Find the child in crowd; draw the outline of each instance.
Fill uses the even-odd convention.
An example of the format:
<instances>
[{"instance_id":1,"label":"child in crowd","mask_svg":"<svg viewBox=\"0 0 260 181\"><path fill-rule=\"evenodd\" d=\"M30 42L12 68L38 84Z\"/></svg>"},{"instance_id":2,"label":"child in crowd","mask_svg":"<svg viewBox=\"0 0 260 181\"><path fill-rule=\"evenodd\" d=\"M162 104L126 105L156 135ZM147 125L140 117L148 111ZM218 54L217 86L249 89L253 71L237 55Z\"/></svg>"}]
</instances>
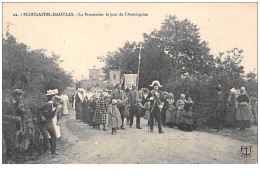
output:
<instances>
[{"instance_id":1,"label":"child in crowd","mask_svg":"<svg viewBox=\"0 0 260 181\"><path fill-rule=\"evenodd\" d=\"M120 123L122 122L120 113L117 107L117 101L118 100L114 99L112 100L112 104L109 105L108 110L108 120L107 127L113 128L112 129L112 133L113 135L117 134L116 129L120 127Z\"/></svg>"}]
</instances>

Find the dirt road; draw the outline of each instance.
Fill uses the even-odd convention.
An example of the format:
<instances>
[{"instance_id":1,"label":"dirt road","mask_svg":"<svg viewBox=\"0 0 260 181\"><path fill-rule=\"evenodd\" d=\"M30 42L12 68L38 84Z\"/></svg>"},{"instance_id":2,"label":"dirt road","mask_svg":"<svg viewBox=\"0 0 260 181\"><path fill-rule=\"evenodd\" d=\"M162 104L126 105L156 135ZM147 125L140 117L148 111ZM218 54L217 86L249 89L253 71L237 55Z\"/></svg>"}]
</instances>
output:
<instances>
[{"instance_id":1,"label":"dirt road","mask_svg":"<svg viewBox=\"0 0 260 181\"><path fill-rule=\"evenodd\" d=\"M94 164L145 164L190 163L194 164L209 163L257 163L257 127L255 126L247 130L247 132L222 130L221 132L209 131L208 133L199 131L185 132L171 128L164 128L165 134L159 134L156 127L155 132L148 134L147 121L141 118L141 126L144 128L140 130L126 126L127 130L119 130L117 135L112 135L110 130L106 131L93 129L93 128L79 121L75 120L75 111L70 110L70 115L65 118L61 126L62 134L62 139L58 141L58 146L60 155L54 156L50 155L41 158L35 161L30 161L27 163L58 164L85 164L89 163ZM251 158L241 158L241 146L252 146Z\"/></svg>"}]
</instances>

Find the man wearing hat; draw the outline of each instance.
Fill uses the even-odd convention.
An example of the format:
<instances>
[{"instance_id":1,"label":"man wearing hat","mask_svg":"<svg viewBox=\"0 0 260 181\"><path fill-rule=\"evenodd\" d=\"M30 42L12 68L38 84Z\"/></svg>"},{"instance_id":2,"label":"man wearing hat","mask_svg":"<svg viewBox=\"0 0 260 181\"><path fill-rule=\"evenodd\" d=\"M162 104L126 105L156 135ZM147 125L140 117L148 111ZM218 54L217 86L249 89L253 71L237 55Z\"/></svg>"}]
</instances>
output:
<instances>
[{"instance_id":1,"label":"man wearing hat","mask_svg":"<svg viewBox=\"0 0 260 181\"><path fill-rule=\"evenodd\" d=\"M44 144L44 154L46 154L48 150L49 140L49 134L51 138L50 137L51 153L53 154L57 154L56 151L56 141L57 137L55 129L53 123L52 119L53 119L55 115L56 109L58 105L55 100L53 103L53 100L56 94L58 94L58 90L56 89L52 90L48 90L46 96L47 96L47 100L48 102L43 105L39 110L39 114L40 122L39 124L41 132L42 132Z\"/></svg>"},{"instance_id":2,"label":"man wearing hat","mask_svg":"<svg viewBox=\"0 0 260 181\"><path fill-rule=\"evenodd\" d=\"M113 91L110 98L111 100L115 99L119 102L117 102L117 106L121 115L122 122L121 127L121 129L125 129L124 126L125 109L125 103L127 100L128 99L125 93L125 91L121 90L121 84L117 84L116 89L117 90Z\"/></svg>"},{"instance_id":3,"label":"man wearing hat","mask_svg":"<svg viewBox=\"0 0 260 181\"><path fill-rule=\"evenodd\" d=\"M150 122L149 120L150 127L150 131L153 132L153 128L154 120L158 123L158 130L160 134L164 133L162 130L161 115L161 111L163 107L163 96L162 92L158 90L161 86L159 81L157 80L154 80L150 86L153 87L153 90L149 92L147 98L150 102Z\"/></svg>"},{"instance_id":4,"label":"man wearing hat","mask_svg":"<svg viewBox=\"0 0 260 181\"><path fill-rule=\"evenodd\" d=\"M22 100L24 93L21 89L16 89L14 90L13 90L11 98L7 101L3 101L3 137L5 141L6 145L7 153L6 157L7 156L6 160L3 159L3 163L12 163L13 156L15 145L15 132L20 129L20 123L22 119L22 117L25 112L25 108L24 104Z\"/></svg>"},{"instance_id":5,"label":"man wearing hat","mask_svg":"<svg viewBox=\"0 0 260 181\"><path fill-rule=\"evenodd\" d=\"M133 117L136 116L136 128L138 129L142 129L140 125L140 112L141 98L138 90L136 90L136 86L134 84L132 87L132 90L129 95L130 110L129 108L130 116L130 127L132 127L133 123Z\"/></svg>"}]
</instances>

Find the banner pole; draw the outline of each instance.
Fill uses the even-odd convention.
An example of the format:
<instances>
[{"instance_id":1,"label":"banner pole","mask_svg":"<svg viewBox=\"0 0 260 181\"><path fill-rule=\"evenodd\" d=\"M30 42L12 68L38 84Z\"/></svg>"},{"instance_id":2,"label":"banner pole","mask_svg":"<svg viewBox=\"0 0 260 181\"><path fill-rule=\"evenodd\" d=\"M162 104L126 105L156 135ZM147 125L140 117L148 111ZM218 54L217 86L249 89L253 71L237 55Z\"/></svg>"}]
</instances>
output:
<instances>
[{"instance_id":1,"label":"banner pole","mask_svg":"<svg viewBox=\"0 0 260 181\"><path fill-rule=\"evenodd\" d=\"M141 43L140 42L140 47L138 47L139 49L139 53L138 60L139 58L138 65L138 73L137 82L136 87L137 85L137 90L139 90L139 77L140 73L139 75L140 70L140 66L141 56L141 51L143 48Z\"/></svg>"}]
</instances>

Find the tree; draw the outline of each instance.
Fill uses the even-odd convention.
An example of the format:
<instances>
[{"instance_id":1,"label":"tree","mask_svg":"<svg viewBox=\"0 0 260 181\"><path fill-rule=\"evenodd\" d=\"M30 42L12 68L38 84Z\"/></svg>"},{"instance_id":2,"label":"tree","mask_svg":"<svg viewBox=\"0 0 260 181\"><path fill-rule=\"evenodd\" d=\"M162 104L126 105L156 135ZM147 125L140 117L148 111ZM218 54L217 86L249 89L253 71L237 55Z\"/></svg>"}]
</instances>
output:
<instances>
[{"instance_id":1,"label":"tree","mask_svg":"<svg viewBox=\"0 0 260 181\"><path fill-rule=\"evenodd\" d=\"M214 70L211 73L211 75L215 81L216 84L221 84L221 85L224 89L225 93L228 93L231 88L233 87L237 89L244 85L244 79L243 81L244 75L244 67L240 65L240 64L244 57L243 56L243 49L234 48L231 50L227 50L229 51L219 53L219 56L216 57L215 66Z\"/></svg>"},{"instance_id":2,"label":"tree","mask_svg":"<svg viewBox=\"0 0 260 181\"><path fill-rule=\"evenodd\" d=\"M58 88L60 91L64 89L72 83L72 76L67 72L60 67L59 64L62 60L56 55L53 52L51 56L46 56L46 50L41 49L39 50L32 50L26 45L22 43L18 43L15 38L9 33L7 33L7 37L3 41L3 90L4 94L8 94L13 89L18 88L22 89L27 93L28 99L30 103L34 104L34 101L38 102L40 98L43 101L45 98L45 94L48 89Z\"/></svg>"},{"instance_id":3,"label":"tree","mask_svg":"<svg viewBox=\"0 0 260 181\"><path fill-rule=\"evenodd\" d=\"M205 41L201 41L199 34L199 30L196 25L190 23L187 19L182 21L177 20L176 16L166 16L160 30L154 30L149 34L143 33L144 42L142 42L144 49L141 54L140 79L139 83L140 87L147 87L151 82L153 80L157 79L164 84L167 84L180 78L182 74L187 72L191 75L197 75L197 73L209 73L212 69L214 63L214 59L210 52L208 45ZM108 69L120 69L123 73L128 72L137 73L138 59L138 51L133 52L133 46L137 44L126 42L123 47L112 53L109 52L105 57L97 57L102 61L107 63L104 70L108 78Z\"/></svg>"},{"instance_id":4,"label":"tree","mask_svg":"<svg viewBox=\"0 0 260 181\"><path fill-rule=\"evenodd\" d=\"M248 72L250 73L246 74L246 78L245 83L246 90L249 94L249 95L254 97L258 97L258 88L257 75L253 72Z\"/></svg>"}]
</instances>

